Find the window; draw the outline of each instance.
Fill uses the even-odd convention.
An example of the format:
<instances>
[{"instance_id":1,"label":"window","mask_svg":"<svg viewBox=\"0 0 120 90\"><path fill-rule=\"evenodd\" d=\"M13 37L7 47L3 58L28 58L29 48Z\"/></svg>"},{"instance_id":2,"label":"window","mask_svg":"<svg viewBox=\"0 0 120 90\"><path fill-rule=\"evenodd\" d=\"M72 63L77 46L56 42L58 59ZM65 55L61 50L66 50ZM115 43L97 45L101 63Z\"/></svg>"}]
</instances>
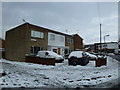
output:
<instances>
[{"instance_id":1,"label":"window","mask_svg":"<svg viewBox=\"0 0 120 90\"><path fill-rule=\"evenodd\" d=\"M64 37L62 36L60 36L60 42L64 42Z\"/></svg>"},{"instance_id":2,"label":"window","mask_svg":"<svg viewBox=\"0 0 120 90\"><path fill-rule=\"evenodd\" d=\"M57 53L57 49L53 49L53 52Z\"/></svg>"},{"instance_id":3,"label":"window","mask_svg":"<svg viewBox=\"0 0 120 90\"><path fill-rule=\"evenodd\" d=\"M39 31L32 30L31 33L31 37L44 38L44 33Z\"/></svg>"},{"instance_id":4,"label":"window","mask_svg":"<svg viewBox=\"0 0 120 90\"><path fill-rule=\"evenodd\" d=\"M42 50L44 49L38 46L32 46L31 49L31 54L35 54L35 55L41 50Z\"/></svg>"},{"instance_id":5,"label":"window","mask_svg":"<svg viewBox=\"0 0 120 90\"><path fill-rule=\"evenodd\" d=\"M106 48L107 48L107 44L104 44L103 47Z\"/></svg>"},{"instance_id":6,"label":"window","mask_svg":"<svg viewBox=\"0 0 120 90\"><path fill-rule=\"evenodd\" d=\"M73 39L69 38L67 38L67 43L72 44L73 43Z\"/></svg>"},{"instance_id":7,"label":"window","mask_svg":"<svg viewBox=\"0 0 120 90\"><path fill-rule=\"evenodd\" d=\"M51 34L50 35L50 40L55 40L55 35Z\"/></svg>"},{"instance_id":8,"label":"window","mask_svg":"<svg viewBox=\"0 0 120 90\"><path fill-rule=\"evenodd\" d=\"M66 55L69 54L69 49L65 49L65 53Z\"/></svg>"}]
</instances>

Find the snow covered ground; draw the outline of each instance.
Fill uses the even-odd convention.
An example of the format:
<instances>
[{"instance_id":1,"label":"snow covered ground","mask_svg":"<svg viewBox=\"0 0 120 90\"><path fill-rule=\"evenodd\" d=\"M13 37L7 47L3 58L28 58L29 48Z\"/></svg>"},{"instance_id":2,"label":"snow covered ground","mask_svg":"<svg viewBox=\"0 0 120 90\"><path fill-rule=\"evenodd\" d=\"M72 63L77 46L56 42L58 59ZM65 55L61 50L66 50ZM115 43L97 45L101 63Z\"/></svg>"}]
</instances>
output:
<instances>
[{"instance_id":1,"label":"snow covered ground","mask_svg":"<svg viewBox=\"0 0 120 90\"><path fill-rule=\"evenodd\" d=\"M7 75L0 77L0 85L3 87L27 87L31 88L36 87L51 88L49 87L56 88L67 88L86 87L95 85L112 80L117 79L118 77L118 63L116 60L109 57L108 58L107 62L107 66L95 67L95 61L90 61L90 63L88 65L84 66L76 65L78 66L69 66L67 60L64 61L64 63L58 63L54 66L49 66L37 64L21 62L9 61L4 59L0 59L0 63L2 66L2 68L0 70L0 72L6 72Z\"/></svg>"}]
</instances>

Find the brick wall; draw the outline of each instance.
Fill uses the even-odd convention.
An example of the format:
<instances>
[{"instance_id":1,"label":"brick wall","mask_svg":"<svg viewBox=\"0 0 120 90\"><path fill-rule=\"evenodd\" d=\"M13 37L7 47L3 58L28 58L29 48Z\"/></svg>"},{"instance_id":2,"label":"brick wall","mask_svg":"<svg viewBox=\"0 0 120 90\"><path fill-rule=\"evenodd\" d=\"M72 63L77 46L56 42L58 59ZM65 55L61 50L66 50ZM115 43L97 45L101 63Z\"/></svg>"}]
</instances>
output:
<instances>
[{"instance_id":1,"label":"brick wall","mask_svg":"<svg viewBox=\"0 0 120 90\"><path fill-rule=\"evenodd\" d=\"M74 37L74 50L84 49L83 48L83 39L77 34L75 34Z\"/></svg>"}]
</instances>

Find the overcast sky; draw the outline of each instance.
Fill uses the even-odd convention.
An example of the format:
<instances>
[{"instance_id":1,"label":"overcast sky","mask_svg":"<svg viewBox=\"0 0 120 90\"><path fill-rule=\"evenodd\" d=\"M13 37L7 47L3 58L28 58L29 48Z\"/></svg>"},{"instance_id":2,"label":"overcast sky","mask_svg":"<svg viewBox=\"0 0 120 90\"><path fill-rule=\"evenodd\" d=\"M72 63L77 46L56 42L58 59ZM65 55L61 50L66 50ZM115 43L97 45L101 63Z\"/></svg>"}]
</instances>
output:
<instances>
[{"instance_id":1,"label":"overcast sky","mask_svg":"<svg viewBox=\"0 0 120 90\"><path fill-rule=\"evenodd\" d=\"M100 13L102 25L102 41L104 36L104 35L108 34L111 36L107 37L106 36L106 41L118 41L118 3L116 2L98 2L100 3L94 2L35 2L37 3L31 2L32 3L28 2L3 2L2 5L2 29L3 33L2 36L4 39L5 35L5 31L6 31L14 27L24 23L22 20L24 19L30 23L35 25L45 27L54 30L59 31L65 33L73 34L78 33L84 40L84 44L90 44L94 43L99 42L99 25L100 21L99 20L99 16L98 11L97 4L99 4ZM66 31L67 29L67 33Z\"/></svg>"}]
</instances>

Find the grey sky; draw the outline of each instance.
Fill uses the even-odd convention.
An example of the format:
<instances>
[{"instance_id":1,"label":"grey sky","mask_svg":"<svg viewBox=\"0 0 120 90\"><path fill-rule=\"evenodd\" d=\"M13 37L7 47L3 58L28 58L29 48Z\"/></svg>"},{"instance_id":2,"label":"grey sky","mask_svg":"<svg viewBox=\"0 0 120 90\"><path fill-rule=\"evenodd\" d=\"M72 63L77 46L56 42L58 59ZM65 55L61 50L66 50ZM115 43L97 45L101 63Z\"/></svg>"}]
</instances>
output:
<instances>
[{"instance_id":1,"label":"grey sky","mask_svg":"<svg viewBox=\"0 0 120 90\"><path fill-rule=\"evenodd\" d=\"M2 23L3 37L5 37L5 31L9 30L9 29L24 23L22 20L24 19L30 23L33 24L55 30L66 33L66 29L67 29L67 33L72 34L78 33L84 40L84 43L87 44L92 43L99 42L99 17L98 13L97 4L96 2L35 2L37 3L29 2L16 2L18 3L12 2L3 2L2 5ZM103 40L103 36L107 34L111 34L110 35L109 37L106 37L106 41L117 41L118 39L118 7L117 2L100 2L99 4L100 8L100 12L102 24L102 38Z\"/></svg>"}]
</instances>

